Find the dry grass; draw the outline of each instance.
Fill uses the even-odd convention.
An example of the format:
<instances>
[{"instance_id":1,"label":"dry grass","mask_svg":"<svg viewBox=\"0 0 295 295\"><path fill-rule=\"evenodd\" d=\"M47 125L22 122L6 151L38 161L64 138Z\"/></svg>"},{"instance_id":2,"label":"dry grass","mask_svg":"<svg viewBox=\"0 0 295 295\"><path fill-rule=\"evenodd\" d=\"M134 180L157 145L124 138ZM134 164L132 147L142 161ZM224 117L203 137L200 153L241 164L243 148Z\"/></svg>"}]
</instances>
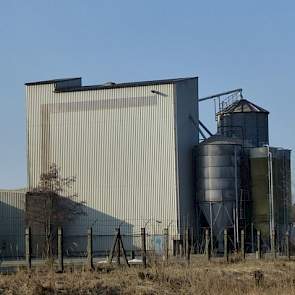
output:
<instances>
[{"instance_id":1,"label":"dry grass","mask_svg":"<svg viewBox=\"0 0 295 295\"><path fill-rule=\"evenodd\" d=\"M202 260L192 261L190 267L180 263L171 263L168 265L160 264L156 264L145 270L139 267L108 269L101 269L91 272L85 272L80 270L59 274L52 271L41 269L27 273L23 271L10 275L0 275L0 294L111 294L218 294L222 295L237 294L295 294L295 262L286 262L282 261L272 262L259 262L255 261L239 262L230 264L219 262L214 262L208 263Z\"/></svg>"}]
</instances>

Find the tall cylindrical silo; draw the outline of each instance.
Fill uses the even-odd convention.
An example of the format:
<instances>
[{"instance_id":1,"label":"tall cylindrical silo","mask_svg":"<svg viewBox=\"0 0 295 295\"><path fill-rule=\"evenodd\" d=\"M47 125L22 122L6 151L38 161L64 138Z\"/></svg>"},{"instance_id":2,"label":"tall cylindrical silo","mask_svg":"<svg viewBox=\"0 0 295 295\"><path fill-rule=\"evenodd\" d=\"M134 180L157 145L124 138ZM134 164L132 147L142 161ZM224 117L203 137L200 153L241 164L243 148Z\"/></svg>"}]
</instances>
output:
<instances>
[{"instance_id":1,"label":"tall cylindrical silo","mask_svg":"<svg viewBox=\"0 0 295 295\"><path fill-rule=\"evenodd\" d=\"M291 182L290 159L290 150L269 147L251 148L250 151L251 183L252 207L252 211L253 221L256 229L261 231L261 236L265 245L269 245L270 235L270 230L275 230L277 234L278 242L282 240L284 233L288 230L290 222L291 206Z\"/></svg>"},{"instance_id":2,"label":"tall cylindrical silo","mask_svg":"<svg viewBox=\"0 0 295 295\"><path fill-rule=\"evenodd\" d=\"M269 144L268 119L269 112L262 108L245 99L242 99L235 102L221 110L217 115L218 123L218 133L224 136L242 139L244 147L260 147Z\"/></svg>"},{"instance_id":3,"label":"tall cylindrical silo","mask_svg":"<svg viewBox=\"0 0 295 295\"><path fill-rule=\"evenodd\" d=\"M219 136L213 136L197 146L197 199L200 211L206 219L207 223L211 230L211 237L218 241L218 250L223 251L223 232L225 228L231 229L234 234L235 240L239 238L236 234L238 226L238 207L240 187L240 175L241 145L232 139Z\"/></svg>"}]
</instances>

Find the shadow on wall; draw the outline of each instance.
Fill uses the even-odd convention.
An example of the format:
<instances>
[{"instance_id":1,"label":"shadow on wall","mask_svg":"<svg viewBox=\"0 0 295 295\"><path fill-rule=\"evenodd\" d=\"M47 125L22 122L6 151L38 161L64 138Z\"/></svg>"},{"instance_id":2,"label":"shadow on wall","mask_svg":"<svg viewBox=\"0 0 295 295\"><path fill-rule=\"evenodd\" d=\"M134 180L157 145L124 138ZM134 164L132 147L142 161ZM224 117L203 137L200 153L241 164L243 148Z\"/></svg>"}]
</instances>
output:
<instances>
[{"instance_id":1,"label":"shadow on wall","mask_svg":"<svg viewBox=\"0 0 295 295\"><path fill-rule=\"evenodd\" d=\"M46 243L46 229L49 223L51 224L50 236L51 252L53 255L57 255L57 229L60 225L63 229L63 236L64 254L68 256L86 256L87 246L87 232L90 227L93 231L93 249L94 255L104 255L108 253L112 246L115 235L115 229L120 227L121 232L125 249L131 249L134 247L133 238L133 226L122 220L118 219L87 206L81 203L78 203L69 198L64 198L55 194L37 193L26 193L26 225L31 227L32 237L32 253L33 257L43 258L47 256L48 251L46 251L48 243Z\"/></svg>"},{"instance_id":2,"label":"shadow on wall","mask_svg":"<svg viewBox=\"0 0 295 295\"><path fill-rule=\"evenodd\" d=\"M24 228L25 220L25 214L24 210L11 205L4 202L0 201L0 259L7 258L12 258L23 257L24 255L25 244L24 242L25 226Z\"/></svg>"},{"instance_id":3,"label":"shadow on wall","mask_svg":"<svg viewBox=\"0 0 295 295\"><path fill-rule=\"evenodd\" d=\"M87 244L87 231L91 226L93 230L93 251L95 256L107 256L114 242L116 228L120 227L122 237L125 250L129 252L130 250L139 251L141 247L140 227L147 223L146 220L138 220L137 222L119 219L83 204L82 208L85 214L76 216L73 220L65 223L63 227L64 237L63 241L64 247L64 254L67 256L86 256ZM6 202L0 201L0 260L9 258L14 259L19 258L23 259L25 254L25 235L26 219L25 206L24 196L22 197L21 203L12 205L7 203L10 199ZM45 258L44 239L44 228L39 226L34 226L30 225L32 234L32 254L33 258ZM163 245L163 238L162 234L151 226L152 220L147 227L147 248L162 251ZM53 246L54 250L53 254L56 255L57 243L57 231L55 228L54 235ZM37 205L34 201L31 206ZM153 233L159 232L157 235Z\"/></svg>"},{"instance_id":4,"label":"shadow on wall","mask_svg":"<svg viewBox=\"0 0 295 295\"><path fill-rule=\"evenodd\" d=\"M124 246L127 251L135 249L139 249L140 241L140 236L135 237L133 231L134 226L125 221L99 211L84 205L83 206L84 215L76 216L71 222L67 222L63 227L64 233L64 249L65 255L72 256L86 255L87 243L87 229L93 227L93 247L94 255L106 255L111 248L115 235L115 229L120 227L123 240ZM25 235L26 217L25 210L16 207L7 203L0 201L0 260L9 258L13 259L18 258L23 258L25 254ZM32 251L33 257L43 257L45 252L41 249L44 247L44 230L43 233L40 226L32 226ZM55 233L54 244L57 245L57 236ZM24 199L21 205L24 208Z\"/></svg>"},{"instance_id":5,"label":"shadow on wall","mask_svg":"<svg viewBox=\"0 0 295 295\"><path fill-rule=\"evenodd\" d=\"M108 255L116 235L116 228L120 227L124 248L128 251L139 248L138 244L140 240L140 236L137 238L133 232L134 226L127 222L92 208L84 205L83 208L85 214L79 216L72 222L64 226L64 247L65 255L70 256L82 255L82 256L86 255L87 243L87 230L92 226L93 234L93 252L95 256Z\"/></svg>"}]
</instances>

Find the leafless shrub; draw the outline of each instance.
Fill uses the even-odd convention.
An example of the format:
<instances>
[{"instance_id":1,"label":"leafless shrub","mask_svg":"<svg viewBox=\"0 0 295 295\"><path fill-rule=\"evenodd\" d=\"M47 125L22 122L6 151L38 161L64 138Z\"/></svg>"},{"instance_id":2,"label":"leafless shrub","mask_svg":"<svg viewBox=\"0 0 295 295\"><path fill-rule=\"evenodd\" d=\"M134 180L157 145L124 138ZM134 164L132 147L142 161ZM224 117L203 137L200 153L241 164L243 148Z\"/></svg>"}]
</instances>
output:
<instances>
[{"instance_id":1,"label":"leafless shrub","mask_svg":"<svg viewBox=\"0 0 295 295\"><path fill-rule=\"evenodd\" d=\"M74 176L68 177L62 177L60 174L60 169L55 164L51 164L48 171L40 176L40 181L38 186L30 190L26 195L26 224L33 228L34 232L40 236L44 237L44 246L46 250L46 257L48 258L52 256L52 248L53 241L56 235L56 230L58 226L63 226L77 217L77 216L85 214L83 208L84 203L79 201L77 194L71 193L72 184L77 180Z\"/></svg>"}]
</instances>

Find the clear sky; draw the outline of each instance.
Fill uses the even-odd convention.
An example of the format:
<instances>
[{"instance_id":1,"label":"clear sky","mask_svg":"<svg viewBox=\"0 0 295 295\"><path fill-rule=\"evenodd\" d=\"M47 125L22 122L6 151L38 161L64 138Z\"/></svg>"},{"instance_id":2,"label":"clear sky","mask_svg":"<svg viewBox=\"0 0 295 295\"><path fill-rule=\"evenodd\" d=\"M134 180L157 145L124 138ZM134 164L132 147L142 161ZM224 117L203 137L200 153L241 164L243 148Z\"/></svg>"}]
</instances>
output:
<instances>
[{"instance_id":1,"label":"clear sky","mask_svg":"<svg viewBox=\"0 0 295 295\"><path fill-rule=\"evenodd\" d=\"M199 96L205 96L213 93L240 87L244 88L244 96L270 111L270 139L272 145L295 149L294 117L295 21L295 0L278 1L272 0L205 0L119 0L115 1L109 0L10 0L0 2L0 97L1 101L0 114L0 188L10 188L26 186L26 165L25 108L24 83L29 81L44 80L54 78L81 76L84 84L95 84L110 81L119 82L193 76L199 76ZM214 111L212 103L205 103L200 106L201 119L213 129L214 124Z\"/></svg>"}]
</instances>

